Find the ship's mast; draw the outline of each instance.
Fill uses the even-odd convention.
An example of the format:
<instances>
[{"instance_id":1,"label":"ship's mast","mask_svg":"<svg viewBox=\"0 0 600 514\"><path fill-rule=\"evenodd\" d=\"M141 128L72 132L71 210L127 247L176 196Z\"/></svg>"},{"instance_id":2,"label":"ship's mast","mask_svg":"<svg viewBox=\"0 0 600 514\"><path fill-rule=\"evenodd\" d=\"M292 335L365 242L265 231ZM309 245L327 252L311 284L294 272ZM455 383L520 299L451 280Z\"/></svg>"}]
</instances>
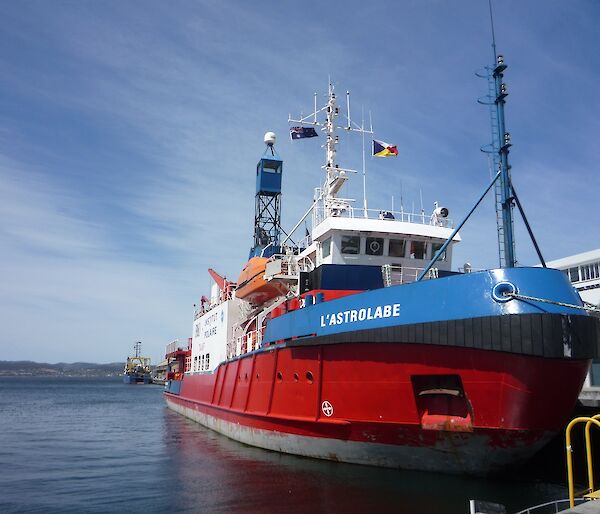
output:
<instances>
[{"instance_id":1,"label":"ship's mast","mask_svg":"<svg viewBox=\"0 0 600 514\"><path fill-rule=\"evenodd\" d=\"M360 126L351 121L350 108L350 92L346 91L346 115L341 114L337 101L334 85L330 81L328 85L328 97L326 105L318 110L317 105L317 96L315 92L314 111L308 115L295 119L290 116L288 120L290 122L321 127L326 139L324 145L326 157L323 168L326 176L320 195L316 200L323 200L325 217L336 215L341 211L348 208L351 200L338 197L338 193L348 178L348 173L356 173L355 170L340 167L337 161L337 146L340 142L339 137L336 133L337 129L349 132L355 132L363 134L373 134L372 126L368 129L364 128L364 123ZM338 124L337 118L341 115L346 118L346 125ZM325 112L325 122L318 121L318 116L321 112Z\"/></svg>"},{"instance_id":2,"label":"ship's mast","mask_svg":"<svg viewBox=\"0 0 600 514\"><path fill-rule=\"evenodd\" d=\"M508 163L508 156L510 145L510 135L506 130L504 114L504 106L507 93L506 85L503 81L503 73L507 66L504 63L503 57L499 55L496 60L496 66L493 71L493 75L495 86L496 96L495 105L496 103L498 130L496 132L498 139L497 143L499 148L500 168L501 172L499 180L500 196L500 203L499 207L502 214L502 225L503 241L499 242L504 246L504 263L500 265L504 267L516 267L513 211L514 205L514 197L512 193L512 189L510 173L510 167Z\"/></svg>"},{"instance_id":3,"label":"ship's mast","mask_svg":"<svg viewBox=\"0 0 600 514\"><path fill-rule=\"evenodd\" d=\"M488 192L494 186L496 193L496 206L500 267L504 268L516 266L513 210L515 203L521 215L526 228L542 265L546 268L546 264L511 180L510 169L508 162L508 156L510 145L510 135L506 129L504 113L505 98L508 94L506 85L503 81L503 74L507 67L502 56L496 54L496 49L491 0L489 0L490 14L492 25L492 46L494 57L494 66L485 66L485 73L476 73L476 75L488 80L488 95L477 101L490 106L490 114L492 134L492 143L481 147L482 151L489 154L494 165L494 173L490 183L466 216L456 228L418 277L417 281L422 280L441 256L454 237L470 217Z\"/></svg>"},{"instance_id":4,"label":"ship's mast","mask_svg":"<svg viewBox=\"0 0 600 514\"><path fill-rule=\"evenodd\" d=\"M513 212L515 197L510 175L510 166L508 162L508 156L510 145L510 135L506 129L504 111L505 99L508 94L506 85L503 81L504 72L507 67L504 63L503 55L497 55L492 6L491 0L488 0L492 41L493 65L485 67L485 73L477 75L488 80L488 95L478 102L490 106L490 116L492 135L492 143L481 148L481 150L489 154L492 165L492 174L500 171L499 179L495 184L495 203L497 227L499 263L500 267L515 267L517 262L515 251L514 224Z\"/></svg>"}]
</instances>

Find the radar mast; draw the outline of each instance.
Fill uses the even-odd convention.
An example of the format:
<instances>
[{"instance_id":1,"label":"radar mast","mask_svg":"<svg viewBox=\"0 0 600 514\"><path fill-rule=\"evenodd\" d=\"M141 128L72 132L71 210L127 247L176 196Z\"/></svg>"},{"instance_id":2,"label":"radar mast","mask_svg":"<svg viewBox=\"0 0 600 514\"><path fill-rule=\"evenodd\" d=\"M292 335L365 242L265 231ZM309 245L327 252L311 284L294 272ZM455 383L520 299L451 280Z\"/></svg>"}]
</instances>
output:
<instances>
[{"instance_id":1,"label":"radar mast","mask_svg":"<svg viewBox=\"0 0 600 514\"><path fill-rule=\"evenodd\" d=\"M344 168L337 163L337 146L341 142L335 131L339 130L364 134L373 134L372 126L366 129L363 122L360 126L351 120L350 109L350 92L346 90L346 115L342 114L338 105L334 86L330 80L328 85L327 104L321 108L317 108L317 93L314 94L314 109L312 113L296 118L289 117L287 122L318 127L325 133L325 165L321 167L325 172L325 179L322 188L317 191L315 202L324 201L324 217L335 216L348 209L352 200L339 197L338 193L347 180L349 173L356 173L356 170ZM346 125L339 124L337 120L339 116L346 117ZM320 113L325 113L325 121L319 121L318 117Z\"/></svg>"}]
</instances>

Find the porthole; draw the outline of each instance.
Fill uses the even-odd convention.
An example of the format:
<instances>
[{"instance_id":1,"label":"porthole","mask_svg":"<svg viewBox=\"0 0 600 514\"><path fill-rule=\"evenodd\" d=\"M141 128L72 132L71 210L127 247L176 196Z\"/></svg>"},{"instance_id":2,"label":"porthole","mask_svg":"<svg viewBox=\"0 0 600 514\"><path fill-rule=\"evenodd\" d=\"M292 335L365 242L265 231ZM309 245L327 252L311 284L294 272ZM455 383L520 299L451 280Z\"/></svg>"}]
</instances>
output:
<instances>
[{"instance_id":1,"label":"porthole","mask_svg":"<svg viewBox=\"0 0 600 514\"><path fill-rule=\"evenodd\" d=\"M298 382L299 381L299 377L298 373L294 373L293 376L295 382Z\"/></svg>"},{"instance_id":2,"label":"porthole","mask_svg":"<svg viewBox=\"0 0 600 514\"><path fill-rule=\"evenodd\" d=\"M278 381L280 381L281 383L283 376L282 378L282 374L281 372L277 372L276 376Z\"/></svg>"},{"instance_id":3,"label":"porthole","mask_svg":"<svg viewBox=\"0 0 600 514\"><path fill-rule=\"evenodd\" d=\"M245 380L247 383L248 379L248 375L246 372L245 376Z\"/></svg>"},{"instance_id":4,"label":"porthole","mask_svg":"<svg viewBox=\"0 0 600 514\"><path fill-rule=\"evenodd\" d=\"M306 373L306 378L308 382L312 384L314 380L313 374L310 371Z\"/></svg>"}]
</instances>

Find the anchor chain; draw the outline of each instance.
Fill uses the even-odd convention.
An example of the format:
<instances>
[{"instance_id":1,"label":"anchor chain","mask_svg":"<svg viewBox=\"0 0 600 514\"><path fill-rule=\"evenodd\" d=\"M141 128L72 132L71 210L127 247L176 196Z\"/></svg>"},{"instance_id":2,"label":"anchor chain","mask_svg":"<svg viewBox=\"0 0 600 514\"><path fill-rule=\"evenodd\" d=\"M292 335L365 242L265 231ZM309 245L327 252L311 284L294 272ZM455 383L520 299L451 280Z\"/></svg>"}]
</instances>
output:
<instances>
[{"instance_id":1,"label":"anchor chain","mask_svg":"<svg viewBox=\"0 0 600 514\"><path fill-rule=\"evenodd\" d=\"M583 306L571 304L535 297L520 294L511 292L504 292L503 295L512 298L533 301L552 304L560 306L565 307L587 311L587 312L600 313L600 308L598 308L589 304L584 304Z\"/></svg>"}]
</instances>

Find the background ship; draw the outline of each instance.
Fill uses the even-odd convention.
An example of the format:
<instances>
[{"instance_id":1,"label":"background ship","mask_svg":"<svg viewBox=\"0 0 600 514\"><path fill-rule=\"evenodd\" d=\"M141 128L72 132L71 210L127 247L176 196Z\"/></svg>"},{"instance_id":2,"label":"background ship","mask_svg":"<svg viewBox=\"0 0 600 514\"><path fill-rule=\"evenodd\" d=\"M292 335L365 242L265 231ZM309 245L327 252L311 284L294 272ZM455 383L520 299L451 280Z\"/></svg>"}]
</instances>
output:
<instances>
[{"instance_id":1,"label":"background ship","mask_svg":"<svg viewBox=\"0 0 600 514\"><path fill-rule=\"evenodd\" d=\"M141 356L141 342L137 341L134 345L135 355L127 357L125 365L123 379L125 384L151 384L152 382L150 363L150 358Z\"/></svg>"},{"instance_id":2,"label":"background ship","mask_svg":"<svg viewBox=\"0 0 600 514\"><path fill-rule=\"evenodd\" d=\"M515 204L523 212L510 178L508 159L511 138L505 128L503 106L507 95L503 77L506 66L500 56L489 70L494 138L490 151L498 171L469 214L454 228L447 208L435 204L431 214L369 209L365 198L361 209L339 194L353 172L337 163L338 130L372 135L372 130L351 122L348 93L344 124L333 85L329 85L326 105L294 122L294 136L314 137L318 128L325 134L325 177L305 215L282 240L280 218L283 161L274 151L275 134L265 134L267 148L256 169L254 246L236 283L209 269L214 281L210 298L203 297L193 323L193 335L186 348L172 345L166 351L171 368L165 394L168 407L238 441L268 449L330 460L381 466L476 474L489 474L526 460L562 428L571 412L593 356L598 354L600 328L563 273L548 268L516 268L512 215ZM453 246L460 242L459 230L490 189L496 192L500 269L454 272L450 270ZM291 237L309 216L313 227L296 242Z\"/></svg>"}]
</instances>

